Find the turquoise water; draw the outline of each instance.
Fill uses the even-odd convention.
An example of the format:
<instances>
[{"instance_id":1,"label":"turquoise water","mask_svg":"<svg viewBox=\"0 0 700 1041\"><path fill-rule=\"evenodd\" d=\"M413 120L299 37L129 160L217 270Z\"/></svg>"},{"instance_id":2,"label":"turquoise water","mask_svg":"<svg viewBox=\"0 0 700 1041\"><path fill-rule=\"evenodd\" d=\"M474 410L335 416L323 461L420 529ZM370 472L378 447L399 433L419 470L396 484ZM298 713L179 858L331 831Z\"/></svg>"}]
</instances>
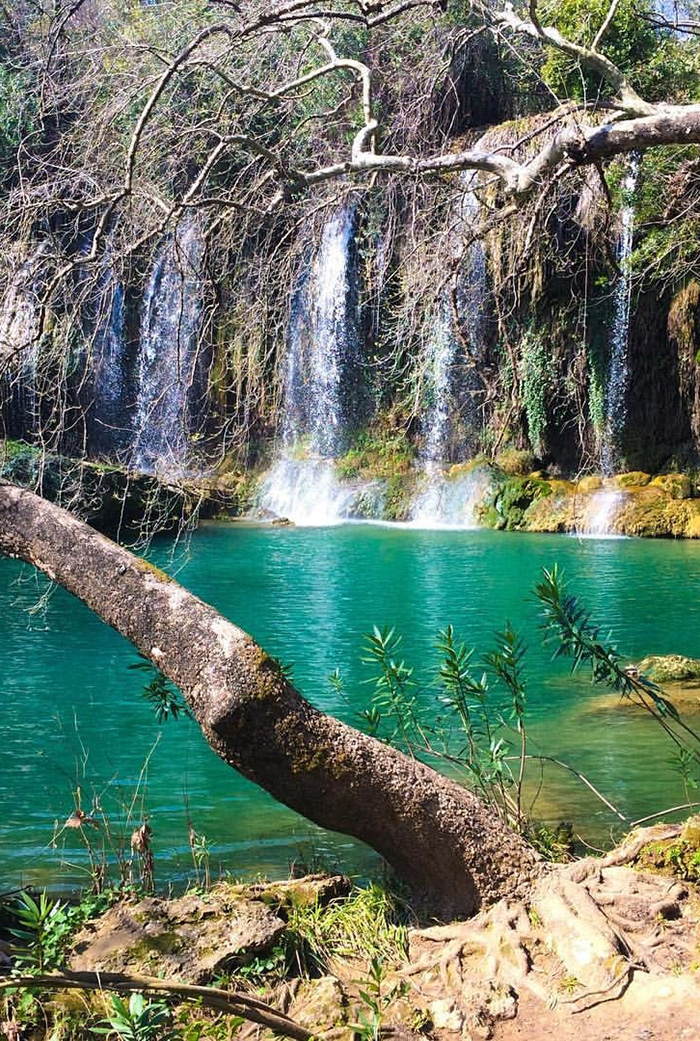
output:
<instances>
[{"instance_id":1,"label":"turquoise water","mask_svg":"<svg viewBox=\"0 0 700 1041\"><path fill-rule=\"evenodd\" d=\"M150 556L251 634L271 653L292 666L297 685L314 703L351 721L369 695L366 667L360 664L362 637L374 625L393 625L404 634L403 653L426 676L435 662L434 633L449 622L468 643L487 650L491 635L509 618L524 635L530 649L527 669L533 736L543 753L564 758L589 776L631 820L683 800L680 782L669 761L670 749L644 717L618 706L615 694L604 698L540 646L536 605L528 596L543 567L557 562L628 657L671 652L700 656L700 543L602 540L471 531L430 531L359 525L314 530L210 524L201 528L173 561L168 544L155 546ZM147 812L153 831L157 882L179 884L192 873L187 823L207 837L212 872L284 874L293 859L322 859L360 873L373 867L373 854L350 840L318 830L236 775L210 752L195 725L185 719L159 728L139 692L144 675L128 667L138 659L128 644L60 589L51 590L28 568L3 559L0 563L0 891L22 881L58 887L84 882L89 863L78 831L60 829L73 808L77 788L88 813L97 798L110 820L117 845L126 819ZM539 798L534 811L543 818L570 818L582 836L600 843L614 818L565 776L548 774L547 796ZM333 690L326 677L338 666L344 677L349 705ZM98 829L87 829L99 843Z\"/></svg>"}]
</instances>

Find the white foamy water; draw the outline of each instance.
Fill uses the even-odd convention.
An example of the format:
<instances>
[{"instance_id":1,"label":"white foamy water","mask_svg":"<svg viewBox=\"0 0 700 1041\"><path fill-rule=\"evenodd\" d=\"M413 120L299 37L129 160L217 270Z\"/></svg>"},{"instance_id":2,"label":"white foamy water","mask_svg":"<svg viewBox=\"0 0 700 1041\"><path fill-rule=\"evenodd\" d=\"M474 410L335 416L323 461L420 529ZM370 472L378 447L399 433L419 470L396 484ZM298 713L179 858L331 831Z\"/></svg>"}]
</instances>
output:
<instances>
[{"instance_id":1,"label":"white foamy water","mask_svg":"<svg viewBox=\"0 0 700 1041\"><path fill-rule=\"evenodd\" d=\"M367 519L380 516L383 508L383 495L380 481L370 483L338 481L332 461L321 459L294 460L283 458L276 463L265 478L259 496L259 507L279 517L285 518L300 526L326 526L339 524L351 519Z\"/></svg>"},{"instance_id":2,"label":"white foamy water","mask_svg":"<svg viewBox=\"0 0 700 1041\"><path fill-rule=\"evenodd\" d=\"M441 529L470 529L479 527L478 516L478 508L485 498L490 488L491 480L487 472L478 468L469 473L451 478L436 470L425 475L426 483L413 500L410 523L413 527Z\"/></svg>"},{"instance_id":3,"label":"white foamy water","mask_svg":"<svg viewBox=\"0 0 700 1041\"><path fill-rule=\"evenodd\" d=\"M622 537L611 531L617 514L624 500L624 494L614 489L602 489L591 494L588 498L585 510L580 522L577 526L576 534L582 537L613 538Z\"/></svg>"}]
</instances>

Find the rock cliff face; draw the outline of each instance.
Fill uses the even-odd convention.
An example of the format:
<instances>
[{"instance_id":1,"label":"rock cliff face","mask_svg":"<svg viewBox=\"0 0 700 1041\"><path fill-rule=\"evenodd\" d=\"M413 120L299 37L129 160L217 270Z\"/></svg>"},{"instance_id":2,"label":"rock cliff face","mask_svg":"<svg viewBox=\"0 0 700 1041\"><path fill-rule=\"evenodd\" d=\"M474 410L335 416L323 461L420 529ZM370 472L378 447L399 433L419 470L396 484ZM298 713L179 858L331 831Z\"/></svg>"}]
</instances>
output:
<instances>
[{"instance_id":1,"label":"rock cliff face","mask_svg":"<svg viewBox=\"0 0 700 1041\"><path fill-rule=\"evenodd\" d=\"M694 468L700 459L700 292L692 244L674 267L673 240L663 240L662 260L654 260L659 224L694 198L696 158L694 149L610 162L604 171L587 170L529 203L505 223L492 221L493 187L485 175L450 175L427 185L391 179L369 186L339 185L248 227L235 238L207 236L193 216L127 261L109 241L96 271L77 263L72 288L43 318L43 335L4 372L0 436L38 443L52 451L114 462L170 480L279 463L263 504L303 509L307 490L322 486L330 515L392 513L414 519L448 515L447 467L511 452L529 452L532 471L544 468L551 477ZM454 148L478 142L523 157L551 134L539 85L526 92L491 36L479 33L454 51L448 72L421 110L421 128L398 122L393 132L423 136ZM2 264L6 268L0 330L8 343L19 342L39 326L38 299L53 274L51 251L36 229ZM377 507L377 488L349 496L337 485L368 445L412 474L414 503ZM70 246L78 260L86 250L82 237ZM70 239L57 220L52 242Z\"/></svg>"}]
</instances>

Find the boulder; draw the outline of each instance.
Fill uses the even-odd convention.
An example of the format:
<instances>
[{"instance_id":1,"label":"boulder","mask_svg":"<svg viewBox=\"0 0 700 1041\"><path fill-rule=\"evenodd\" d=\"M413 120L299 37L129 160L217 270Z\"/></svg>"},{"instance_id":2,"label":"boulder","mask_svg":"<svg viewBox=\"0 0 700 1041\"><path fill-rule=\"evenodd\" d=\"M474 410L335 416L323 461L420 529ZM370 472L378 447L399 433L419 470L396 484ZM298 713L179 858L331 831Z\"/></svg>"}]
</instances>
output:
<instances>
[{"instance_id":1,"label":"boulder","mask_svg":"<svg viewBox=\"0 0 700 1041\"><path fill-rule=\"evenodd\" d=\"M700 659L692 658L679 655L649 655L634 666L644 675L656 683L660 684L693 680L700 680Z\"/></svg>"},{"instance_id":2,"label":"boulder","mask_svg":"<svg viewBox=\"0 0 700 1041\"><path fill-rule=\"evenodd\" d=\"M148 897L135 902L122 901L81 931L74 940L69 965L74 970L137 972L166 979L182 979L203 984L222 972L247 963L272 949L285 931L285 922L261 901L233 896L223 887L206 895L190 894L171 900Z\"/></svg>"}]
</instances>

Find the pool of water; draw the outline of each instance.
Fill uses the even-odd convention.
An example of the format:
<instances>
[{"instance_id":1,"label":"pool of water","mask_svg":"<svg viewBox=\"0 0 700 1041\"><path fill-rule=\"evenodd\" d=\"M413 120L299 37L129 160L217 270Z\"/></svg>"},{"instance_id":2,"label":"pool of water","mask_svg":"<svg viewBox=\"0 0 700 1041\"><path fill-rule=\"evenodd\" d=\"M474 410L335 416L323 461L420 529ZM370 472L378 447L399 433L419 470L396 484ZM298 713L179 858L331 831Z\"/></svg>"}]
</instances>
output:
<instances>
[{"instance_id":1,"label":"pool of water","mask_svg":"<svg viewBox=\"0 0 700 1041\"><path fill-rule=\"evenodd\" d=\"M483 651L507 618L522 634L528 646L527 674L533 748L567 761L590 777L630 820L684 800L670 747L645 717L620 707L616 696L591 687L541 645L537 606L530 593L542 570L557 562L616 644L633 660L651 652L700 655L700 543L582 539L475 531L431 531L364 525L303 529L210 524L202 527L174 557L168 543L152 547L151 558L253 635L271 653L292 666L296 684L315 704L352 722L370 696L367 667L361 664L363 637L374 625L391 625L404 634L402 653L422 677L435 672L435 631L451 622L462 639ZM129 667L139 660L130 645L61 589L51 589L29 568L0 559L0 889L27 882L59 888L86 881L90 865L79 831L62 827L74 808L77 791L87 813L99 801L113 825L112 843L118 846L130 829L124 822L147 813L153 832L157 882L178 884L194 874L187 825L206 837L211 869L244 876L285 873L291 860L340 865L359 874L376 867L371 853L347 838L320 831L235 774L211 753L195 725L186 719L159 727L139 692L145 675ZM588 840L602 843L615 818L569 776L550 771L533 813L547 819L568 818ZM337 666L345 679L345 699L327 679ZM97 846L105 832L87 828ZM428 705L435 694L427 689L421 696Z\"/></svg>"}]
</instances>

